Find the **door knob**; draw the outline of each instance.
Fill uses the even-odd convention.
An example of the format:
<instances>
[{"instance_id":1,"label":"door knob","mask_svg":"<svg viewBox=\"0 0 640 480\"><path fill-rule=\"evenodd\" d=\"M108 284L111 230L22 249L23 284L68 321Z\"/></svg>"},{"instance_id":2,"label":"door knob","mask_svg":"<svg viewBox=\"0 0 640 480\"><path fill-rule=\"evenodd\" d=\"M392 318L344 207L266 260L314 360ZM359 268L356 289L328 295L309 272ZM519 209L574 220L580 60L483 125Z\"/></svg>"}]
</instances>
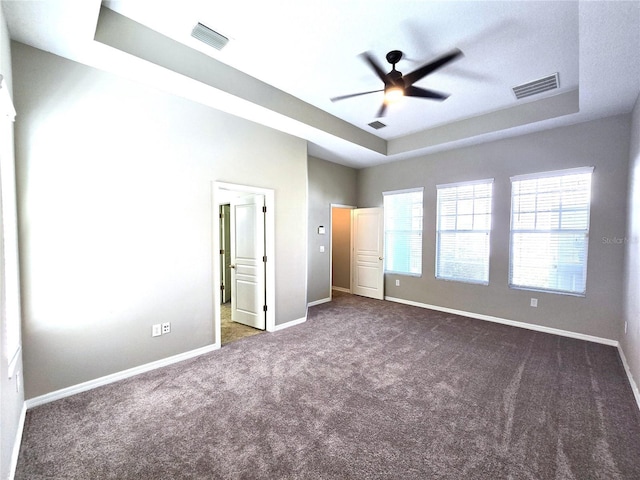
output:
<instances>
[{"instance_id":1,"label":"door knob","mask_svg":"<svg viewBox=\"0 0 640 480\"><path fill-rule=\"evenodd\" d=\"M383 259L382 255L381 257L380 255L379 260L382 261Z\"/></svg>"},{"instance_id":2,"label":"door knob","mask_svg":"<svg viewBox=\"0 0 640 480\"><path fill-rule=\"evenodd\" d=\"M237 268L236 267L234 264L230 264L229 267L233 269Z\"/></svg>"}]
</instances>

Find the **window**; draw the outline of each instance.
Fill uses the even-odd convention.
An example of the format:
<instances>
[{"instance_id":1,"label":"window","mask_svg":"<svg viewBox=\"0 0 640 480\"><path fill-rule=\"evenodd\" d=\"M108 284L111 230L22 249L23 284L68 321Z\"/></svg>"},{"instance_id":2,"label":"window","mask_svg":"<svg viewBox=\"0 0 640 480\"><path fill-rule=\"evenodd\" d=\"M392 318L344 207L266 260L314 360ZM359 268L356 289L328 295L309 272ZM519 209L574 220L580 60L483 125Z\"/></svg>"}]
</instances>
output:
<instances>
[{"instance_id":1,"label":"window","mask_svg":"<svg viewBox=\"0 0 640 480\"><path fill-rule=\"evenodd\" d=\"M422 275L422 241L423 219L423 188L389 192L383 192L384 200L385 262L385 273L405 274L418 276Z\"/></svg>"},{"instance_id":2,"label":"window","mask_svg":"<svg viewBox=\"0 0 640 480\"><path fill-rule=\"evenodd\" d=\"M493 179L442 185L437 185L437 215L436 278L488 285L489 279L489 266L492 196Z\"/></svg>"},{"instance_id":3,"label":"window","mask_svg":"<svg viewBox=\"0 0 640 480\"><path fill-rule=\"evenodd\" d=\"M592 167L512 177L511 237L509 287L539 290L585 296L586 289L587 253L589 230Z\"/></svg>"}]
</instances>

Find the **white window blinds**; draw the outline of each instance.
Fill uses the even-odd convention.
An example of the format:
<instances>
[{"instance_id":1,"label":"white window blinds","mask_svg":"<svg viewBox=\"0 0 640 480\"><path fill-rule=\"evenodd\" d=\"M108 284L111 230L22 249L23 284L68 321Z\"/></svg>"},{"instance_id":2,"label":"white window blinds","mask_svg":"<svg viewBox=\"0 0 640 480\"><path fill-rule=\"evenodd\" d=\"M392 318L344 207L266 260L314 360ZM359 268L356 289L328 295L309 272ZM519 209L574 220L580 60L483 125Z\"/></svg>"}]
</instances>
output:
<instances>
[{"instance_id":1,"label":"white window blinds","mask_svg":"<svg viewBox=\"0 0 640 480\"><path fill-rule=\"evenodd\" d=\"M587 257L590 211L592 167L512 177L511 237L509 281L510 287L531 289L578 295L584 295L586 291Z\"/></svg>"},{"instance_id":2,"label":"white window blinds","mask_svg":"<svg viewBox=\"0 0 640 480\"><path fill-rule=\"evenodd\" d=\"M423 188L382 193L384 197L385 263L385 273L405 274L418 276L422 274L422 242L423 220Z\"/></svg>"},{"instance_id":3,"label":"white window blinds","mask_svg":"<svg viewBox=\"0 0 640 480\"><path fill-rule=\"evenodd\" d=\"M493 178L479 181L442 185L437 185L437 234L436 257L436 278L482 284L489 284L489 264Z\"/></svg>"}]
</instances>

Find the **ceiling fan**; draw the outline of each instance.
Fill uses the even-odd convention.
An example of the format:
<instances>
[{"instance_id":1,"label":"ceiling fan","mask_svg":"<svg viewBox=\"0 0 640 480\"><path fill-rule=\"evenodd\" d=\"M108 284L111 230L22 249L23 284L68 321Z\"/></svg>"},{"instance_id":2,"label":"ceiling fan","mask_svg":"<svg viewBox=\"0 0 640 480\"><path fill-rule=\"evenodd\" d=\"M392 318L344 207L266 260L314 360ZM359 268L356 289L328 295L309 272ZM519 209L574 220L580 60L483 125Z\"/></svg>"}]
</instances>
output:
<instances>
[{"instance_id":1,"label":"ceiling fan","mask_svg":"<svg viewBox=\"0 0 640 480\"><path fill-rule=\"evenodd\" d=\"M385 85L382 89L334 97L329 100L333 102L367 94L379 92L384 92L384 101L377 114L377 118L384 116L388 105L405 96L423 98L442 101L450 96L447 94L414 86L415 83L434 71L463 56L462 52L456 48L448 53L428 63L405 75L396 70L396 64L403 58L403 52L395 49L386 54L386 59L392 66L392 70L386 74L380 65L368 51L361 55Z\"/></svg>"}]
</instances>

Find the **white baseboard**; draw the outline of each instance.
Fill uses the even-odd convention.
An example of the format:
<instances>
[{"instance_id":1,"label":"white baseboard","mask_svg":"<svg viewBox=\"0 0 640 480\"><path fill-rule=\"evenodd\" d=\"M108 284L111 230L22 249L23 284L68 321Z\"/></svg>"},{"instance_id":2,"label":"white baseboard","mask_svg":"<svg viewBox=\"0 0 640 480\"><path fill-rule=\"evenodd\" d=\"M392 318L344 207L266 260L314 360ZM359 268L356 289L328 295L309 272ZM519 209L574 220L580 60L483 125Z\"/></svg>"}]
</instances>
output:
<instances>
[{"instance_id":1,"label":"white baseboard","mask_svg":"<svg viewBox=\"0 0 640 480\"><path fill-rule=\"evenodd\" d=\"M385 300L408 305L459 315L471 318L493 322L521 328L573 338L607 345L617 347L619 346L619 342L615 340L599 337L568 331L560 329L511 320L501 318L472 312L468 312L449 308L415 302L407 300L390 297L385 297Z\"/></svg>"},{"instance_id":2,"label":"white baseboard","mask_svg":"<svg viewBox=\"0 0 640 480\"><path fill-rule=\"evenodd\" d=\"M216 344L193 350L152 362L119 372L114 373L109 375L68 387L43 395L29 399L25 402L28 409L67 397L121 380L166 366L185 360L216 350L218 348Z\"/></svg>"},{"instance_id":3,"label":"white baseboard","mask_svg":"<svg viewBox=\"0 0 640 480\"><path fill-rule=\"evenodd\" d=\"M331 297L327 297L327 298L322 299L311 302L307 304L307 307L310 307L318 305L325 303L331 302Z\"/></svg>"},{"instance_id":4,"label":"white baseboard","mask_svg":"<svg viewBox=\"0 0 640 480\"><path fill-rule=\"evenodd\" d=\"M275 326L273 332L278 331L304 323L307 319L307 316L294 320L281 324Z\"/></svg>"},{"instance_id":5,"label":"white baseboard","mask_svg":"<svg viewBox=\"0 0 640 480\"><path fill-rule=\"evenodd\" d=\"M9 475L9 480L13 480L16 472L18 461L22 438L25 424L27 407L24 401L23 404L19 420L18 429L15 436L13 448L11 457L11 461Z\"/></svg>"},{"instance_id":6,"label":"white baseboard","mask_svg":"<svg viewBox=\"0 0 640 480\"><path fill-rule=\"evenodd\" d=\"M640 410L640 392L632 374L621 345L618 345L618 351L621 359L631 387L638 407Z\"/></svg>"},{"instance_id":7,"label":"white baseboard","mask_svg":"<svg viewBox=\"0 0 640 480\"><path fill-rule=\"evenodd\" d=\"M351 290L347 288L340 287L334 286L332 286L332 290L334 290L346 293L351 293Z\"/></svg>"}]
</instances>

